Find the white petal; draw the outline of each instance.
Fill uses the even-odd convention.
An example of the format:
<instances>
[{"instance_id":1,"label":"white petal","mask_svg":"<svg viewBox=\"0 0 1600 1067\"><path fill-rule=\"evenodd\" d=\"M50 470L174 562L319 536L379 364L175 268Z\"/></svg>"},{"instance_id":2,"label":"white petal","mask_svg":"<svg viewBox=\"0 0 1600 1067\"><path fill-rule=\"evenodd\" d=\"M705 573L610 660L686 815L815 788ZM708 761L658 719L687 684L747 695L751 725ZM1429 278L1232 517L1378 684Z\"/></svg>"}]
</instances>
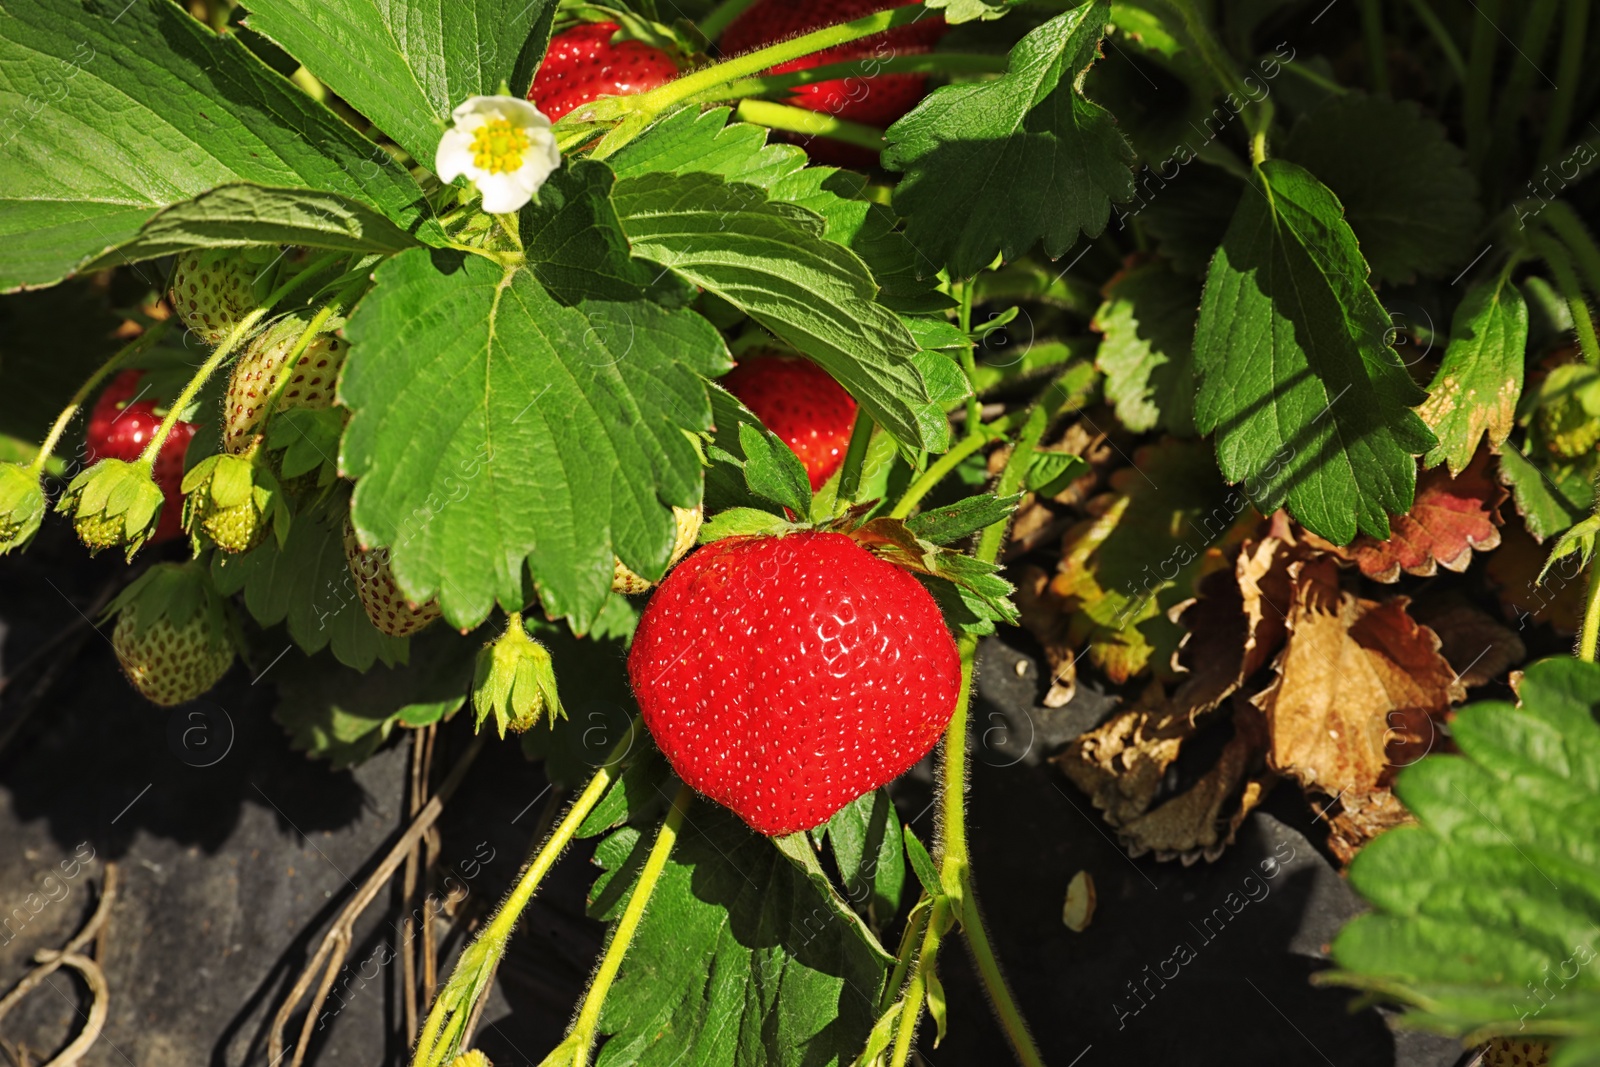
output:
<instances>
[{"instance_id":1,"label":"white petal","mask_svg":"<svg viewBox=\"0 0 1600 1067\"><path fill-rule=\"evenodd\" d=\"M472 149L473 134L458 128L447 130L443 133L436 152L435 169L441 181L447 184L464 174L469 174L474 170Z\"/></svg>"},{"instance_id":2,"label":"white petal","mask_svg":"<svg viewBox=\"0 0 1600 1067\"><path fill-rule=\"evenodd\" d=\"M519 172L496 174L483 174L475 178L475 183L482 195L482 211L491 214L502 214L515 212L531 200L533 190L519 179Z\"/></svg>"}]
</instances>

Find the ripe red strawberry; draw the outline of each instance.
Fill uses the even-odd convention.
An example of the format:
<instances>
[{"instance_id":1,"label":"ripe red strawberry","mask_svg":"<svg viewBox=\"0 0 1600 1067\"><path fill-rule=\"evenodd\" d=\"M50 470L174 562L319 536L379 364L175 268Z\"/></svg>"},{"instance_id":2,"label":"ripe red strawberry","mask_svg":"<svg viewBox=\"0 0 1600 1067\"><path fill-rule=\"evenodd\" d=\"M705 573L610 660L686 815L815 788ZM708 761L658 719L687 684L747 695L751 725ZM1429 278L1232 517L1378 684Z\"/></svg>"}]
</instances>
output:
<instances>
[{"instance_id":1,"label":"ripe red strawberry","mask_svg":"<svg viewBox=\"0 0 1600 1067\"><path fill-rule=\"evenodd\" d=\"M355 581L357 593L370 620L377 629L391 637L406 637L428 626L443 613L434 600L419 606L413 606L399 589L387 560L387 550L363 550L352 526L347 519L344 534L344 546L349 570Z\"/></svg>"},{"instance_id":2,"label":"ripe red strawberry","mask_svg":"<svg viewBox=\"0 0 1600 1067\"><path fill-rule=\"evenodd\" d=\"M649 91L676 79L680 68L667 52L642 42L629 40L611 43L620 26L611 22L587 23L554 36L527 98L554 122L574 109L604 95L625 96Z\"/></svg>"},{"instance_id":3,"label":"ripe red strawberry","mask_svg":"<svg viewBox=\"0 0 1600 1067\"><path fill-rule=\"evenodd\" d=\"M647 727L676 772L692 787L727 806L763 835L776 836L816 827L850 801L906 772L935 744L953 713L961 679L958 652L933 598L912 575L876 557L841 533L800 532L785 536L728 538L699 549L668 575L642 615L629 658L629 675Z\"/></svg>"},{"instance_id":4,"label":"ripe red strawberry","mask_svg":"<svg viewBox=\"0 0 1600 1067\"><path fill-rule=\"evenodd\" d=\"M820 367L802 358L760 353L742 360L721 382L772 430L796 452L806 469L813 490L819 489L840 466L848 447L857 408L855 400Z\"/></svg>"},{"instance_id":5,"label":"ripe red strawberry","mask_svg":"<svg viewBox=\"0 0 1600 1067\"><path fill-rule=\"evenodd\" d=\"M228 453L241 453L259 429L265 404L288 355L302 335L310 320L300 315L291 315L279 320L253 340L231 373L225 397L224 445ZM294 408L323 409L332 406L337 376L349 348L345 342L329 331L315 336L301 355L278 401L277 412Z\"/></svg>"},{"instance_id":6,"label":"ripe red strawberry","mask_svg":"<svg viewBox=\"0 0 1600 1067\"><path fill-rule=\"evenodd\" d=\"M881 74L815 83L793 89L788 104L871 126L887 127L911 109L926 93L926 76L919 74ZM722 52L729 55L747 52L805 32L914 2L903 0L760 0L730 25L719 40ZM928 15L917 22L776 66L769 73L778 74L857 59L876 59L928 52L948 28L943 17ZM851 166L873 166L877 156L867 150L817 137L805 146L812 157L820 162Z\"/></svg>"},{"instance_id":7,"label":"ripe red strawberry","mask_svg":"<svg viewBox=\"0 0 1600 1067\"><path fill-rule=\"evenodd\" d=\"M162 421L156 401L147 394L141 395L143 371L125 370L118 374L101 394L91 412L86 437L86 460L91 464L100 459L109 458L132 461L138 458ZM162 491L164 502L156 532L151 539L152 544L180 536L183 498L181 488L186 450L197 429L195 424L180 420L174 425L153 464L153 478Z\"/></svg>"}]
</instances>

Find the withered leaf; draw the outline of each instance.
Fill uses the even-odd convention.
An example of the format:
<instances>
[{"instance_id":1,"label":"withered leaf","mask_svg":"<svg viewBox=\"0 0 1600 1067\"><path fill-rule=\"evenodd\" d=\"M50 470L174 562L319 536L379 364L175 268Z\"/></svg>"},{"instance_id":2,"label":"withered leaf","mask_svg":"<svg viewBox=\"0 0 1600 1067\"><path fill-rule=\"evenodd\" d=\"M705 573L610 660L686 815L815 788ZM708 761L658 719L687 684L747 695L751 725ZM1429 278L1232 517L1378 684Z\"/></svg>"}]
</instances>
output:
<instances>
[{"instance_id":1,"label":"withered leaf","mask_svg":"<svg viewBox=\"0 0 1600 1067\"><path fill-rule=\"evenodd\" d=\"M1330 833L1327 844L1342 864L1348 866L1362 846L1386 830L1417 821L1389 789L1380 789L1369 792L1347 791L1338 799L1338 811L1329 820Z\"/></svg>"},{"instance_id":2,"label":"withered leaf","mask_svg":"<svg viewBox=\"0 0 1600 1067\"><path fill-rule=\"evenodd\" d=\"M1317 547L1355 562L1365 576L1386 583L1397 581L1401 573L1431 577L1440 566L1452 571L1465 571L1476 551L1488 551L1501 543L1499 505L1509 496L1506 490L1489 474L1489 454L1481 450L1469 465L1454 479L1443 466L1419 474L1412 510L1391 520L1391 537L1383 542L1363 534L1346 547L1334 546L1312 535L1307 536Z\"/></svg>"},{"instance_id":3,"label":"withered leaf","mask_svg":"<svg viewBox=\"0 0 1600 1067\"><path fill-rule=\"evenodd\" d=\"M1442 594L1420 597L1409 606L1410 615L1434 631L1441 640L1441 652L1467 688L1485 685L1525 659L1527 650L1517 633L1468 601L1458 592L1451 591Z\"/></svg>"},{"instance_id":4,"label":"withered leaf","mask_svg":"<svg viewBox=\"0 0 1600 1067\"><path fill-rule=\"evenodd\" d=\"M1441 652L1438 636L1408 616L1405 597L1378 603L1341 590L1336 563L1325 556L1291 564L1295 592L1288 620L1289 638L1274 664L1278 677L1252 700L1265 714L1270 737L1269 764L1306 785L1336 795L1345 790L1373 791L1389 766L1388 745L1399 723L1409 723L1408 712L1442 718L1452 702L1464 698L1465 690Z\"/></svg>"}]
</instances>

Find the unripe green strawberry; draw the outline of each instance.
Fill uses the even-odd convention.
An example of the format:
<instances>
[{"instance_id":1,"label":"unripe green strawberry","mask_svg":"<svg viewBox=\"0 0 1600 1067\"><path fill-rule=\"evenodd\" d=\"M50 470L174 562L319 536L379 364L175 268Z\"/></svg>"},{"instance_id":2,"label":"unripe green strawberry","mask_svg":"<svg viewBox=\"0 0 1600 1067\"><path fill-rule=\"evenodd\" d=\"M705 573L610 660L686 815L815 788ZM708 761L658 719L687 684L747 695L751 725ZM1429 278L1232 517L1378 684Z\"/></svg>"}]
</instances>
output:
<instances>
[{"instance_id":1,"label":"unripe green strawberry","mask_svg":"<svg viewBox=\"0 0 1600 1067\"><path fill-rule=\"evenodd\" d=\"M188 472L182 484L184 494L183 523L198 548L209 542L226 552L238 554L255 547L271 525L278 528L280 540L286 535L289 515L276 479L264 465L257 462L258 444L248 449L244 455L217 454L204 459Z\"/></svg>"},{"instance_id":2,"label":"unripe green strawberry","mask_svg":"<svg viewBox=\"0 0 1600 1067\"><path fill-rule=\"evenodd\" d=\"M426 627L442 614L435 600L419 606L412 605L398 588L388 563L386 549L371 551L362 549L352 525L346 520L344 544L349 569L355 581L356 591L369 618L377 629L391 637L406 637Z\"/></svg>"},{"instance_id":3,"label":"unripe green strawberry","mask_svg":"<svg viewBox=\"0 0 1600 1067\"><path fill-rule=\"evenodd\" d=\"M295 313L275 322L252 341L231 374L225 398L224 447L230 452L239 453L258 431L269 399L291 351L301 339L310 319ZM294 408L323 409L332 406L337 376L348 351L348 344L333 334L332 327L315 335L301 354L277 402L277 412Z\"/></svg>"},{"instance_id":4,"label":"unripe green strawberry","mask_svg":"<svg viewBox=\"0 0 1600 1067\"><path fill-rule=\"evenodd\" d=\"M693 548L703 520L703 508L686 509L674 506L673 510L677 531L671 555L668 562L669 569L678 562ZM625 594L638 594L648 591L655 584L636 574L617 559L615 563L612 591Z\"/></svg>"},{"instance_id":5,"label":"unripe green strawberry","mask_svg":"<svg viewBox=\"0 0 1600 1067\"><path fill-rule=\"evenodd\" d=\"M1510 1037L1497 1037L1490 1040L1483 1054L1482 1067L1544 1067L1549 1061L1551 1051L1550 1046L1542 1042Z\"/></svg>"},{"instance_id":6,"label":"unripe green strawberry","mask_svg":"<svg viewBox=\"0 0 1600 1067\"><path fill-rule=\"evenodd\" d=\"M1551 370L1539 387L1538 425L1539 435L1548 451L1562 459L1576 459L1590 452L1600 440L1600 373L1583 364L1564 364Z\"/></svg>"},{"instance_id":7,"label":"unripe green strawberry","mask_svg":"<svg viewBox=\"0 0 1600 1067\"><path fill-rule=\"evenodd\" d=\"M222 249L189 251L180 256L174 272L171 300L184 324L207 344L218 345L260 301L254 283L260 270L278 254L276 249Z\"/></svg>"},{"instance_id":8,"label":"unripe green strawberry","mask_svg":"<svg viewBox=\"0 0 1600 1067\"><path fill-rule=\"evenodd\" d=\"M151 567L116 599L107 612L119 616L111 641L120 664L133 686L153 703L169 706L195 699L213 687L231 666L235 653L224 601L212 584L206 567L194 560L183 564L163 563Z\"/></svg>"},{"instance_id":9,"label":"unripe green strawberry","mask_svg":"<svg viewBox=\"0 0 1600 1067\"><path fill-rule=\"evenodd\" d=\"M141 460L130 462L117 459L102 459L75 477L57 504L56 510L71 517L80 540L93 552L125 545L129 560L156 532L164 502L161 488L154 483L151 465Z\"/></svg>"},{"instance_id":10,"label":"unripe green strawberry","mask_svg":"<svg viewBox=\"0 0 1600 1067\"><path fill-rule=\"evenodd\" d=\"M515 732L525 732L546 716L552 728L556 718L565 716L559 697L551 658L544 646L530 637L519 613L512 613L506 630L497 640L486 645L478 655L472 694L477 728L492 715L502 739L508 727Z\"/></svg>"}]
</instances>

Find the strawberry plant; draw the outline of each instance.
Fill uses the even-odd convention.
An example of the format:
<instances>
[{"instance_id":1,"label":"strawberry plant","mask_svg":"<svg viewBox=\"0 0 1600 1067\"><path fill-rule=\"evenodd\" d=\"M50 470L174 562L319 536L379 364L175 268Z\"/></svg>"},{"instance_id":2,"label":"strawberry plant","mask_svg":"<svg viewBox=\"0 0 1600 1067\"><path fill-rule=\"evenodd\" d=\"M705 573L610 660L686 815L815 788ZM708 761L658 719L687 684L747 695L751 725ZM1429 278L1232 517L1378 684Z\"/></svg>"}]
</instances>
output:
<instances>
[{"instance_id":1,"label":"strawberry plant","mask_svg":"<svg viewBox=\"0 0 1600 1067\"><path fill-rule=\"evenodd\" d=\"M415 1067L482 1063L476 1024L527 905L576 842L595 860L588 912L608 933L572 1019L544 1064L906 1064L940 1046L952 1021L940 969L959 940L1015 1060L1042 1065L1056 1040L1026 1019L980 902L1013 872L975 868L966 807L980 641L1021 641L1044 666L1039 707L1071 705L1085 680L1116 699L1049 756L1137 864L1218 859L1275 786L1296 796L1324 854L1374 906L1337 938L1333 981L1409 1007L1403 1021L1572 1066L1597 1062L1595 938L1600 476L1600 247L1591 235L1600 101L1587 0L1329 5L1082 0L613 0L199 0L7 0L0 9L2 305L0 555L75 541L129 563L105 615L111 647L135 691L164 707L202 698L239 662L279 687L278 717L297 747L342 769L404 732L414 745L412 822L274 1016L269 1059L301 1064L357 917L407 856L408 895L439 812L485 745L514 742L571 796L440 982L406 973L407 1034ZM435 791L428 762L445 726L473 737ZM1075 934L1094 921L1096 890L1080 876L1067 896ZM933 785L927 809L904 810L905 775L921 766ZM1556 969L1561 987L1508 1014L1505 1001Z\"/></svg>"}]
</instances>

